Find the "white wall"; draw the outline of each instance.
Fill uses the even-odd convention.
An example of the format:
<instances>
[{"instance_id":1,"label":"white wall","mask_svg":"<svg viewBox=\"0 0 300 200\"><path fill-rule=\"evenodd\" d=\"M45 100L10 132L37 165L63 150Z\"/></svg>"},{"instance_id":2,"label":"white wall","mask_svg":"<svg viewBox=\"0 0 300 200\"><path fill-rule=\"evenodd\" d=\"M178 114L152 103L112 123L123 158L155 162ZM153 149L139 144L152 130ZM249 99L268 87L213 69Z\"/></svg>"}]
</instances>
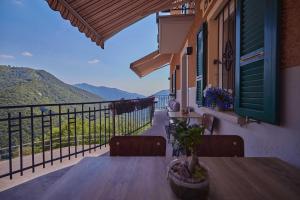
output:
<instances>
[{"instance_id":1,"label":"white wall","mask_svg":"<svg viewBox=\"0 0 300 200\"><path fill-rule=\"evenodd\" d=\"M197 112L201 113L206 112L210 112L218 117L215 132L215 134L234 134L239 135L244 139L245 145L245 156L264 156L277 157L290 163L300 167L300 66L285 69L280 71L281 83L281 95L280 110L281 124L277 126L265 123L258 124L256 123L251 123L244 127L240 127L236 122L232 114L224 114L204 108L199 108L196 104L196 87L189 88L189 105L195 108ZM227 115L231 117L224 117L224 115Z\"/></svg>"}]
</instances>

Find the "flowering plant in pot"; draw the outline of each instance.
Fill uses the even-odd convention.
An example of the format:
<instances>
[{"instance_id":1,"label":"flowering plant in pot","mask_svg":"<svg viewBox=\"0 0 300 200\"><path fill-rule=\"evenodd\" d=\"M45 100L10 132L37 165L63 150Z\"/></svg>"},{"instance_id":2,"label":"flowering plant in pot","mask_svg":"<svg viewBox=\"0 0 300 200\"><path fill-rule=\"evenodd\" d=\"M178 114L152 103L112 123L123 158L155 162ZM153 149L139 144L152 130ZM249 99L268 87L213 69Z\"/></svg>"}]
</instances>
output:
<instances>
[{"instance_id":1,"label":"flowering plant in pot","mask_svg":"<svg viewBox=\"0 0 300 200\"><path fill-rule=\"evenodd\" d=\"M114 114L119 115L124 113L133 112L136 108L136 102L131 100L122 100L117 102L111 103L109 104L109 108Z\"/></svg>"},{"instance_id":2,"label":"flowering plant in pot","mask_svg":"<svg viewBox=\"0 0 300 200\"><path fill-rule=\"evenodd\" d=\"M128 113L133 112L136 108L136 102L131 100L127 101L124 103L125 112Z\"/></svg>"},{"instance_id":3,"label":"flowering plant in pot","mask_svg":"<svg viewBox=\"0 0 300 200\"><path fill-rule=\"evenodd\" d=\"M120 115L124 113L124 105L125 101L123 100L120 101L112 103L109 104L109 108L111 111L112 112L116 115Z\"/></svg>"},{"instance_id":4,"label":"flowering plant in pot","mask_svg":"<svg viewBox=\"0 0 300 200\"><path fill-rule=\"evenodd\" d=\"M176 133L174 136L176 140L187 153L184 159L177 159L171 162L168 167L168 177L170 185L174 193L181 199L206 199L208 195L209 188L208 179L208 173L206 168L202 165L199 162L197 154L197 147L202 141L202 136L204 133L204 127L197 125L193 125L189 126L186 122L181 122L176 123ZM191 156L187 157L189 153Z\"/></svg>"},{"instance_id":5,"label":"flowering plant in pot","mask_svg":"<svg viewBox=\"0 0 300 200\"><path fill-rule=\"evenodd\" d=\"M155 98L154 97L150 97L148 98L137 100L139 101L137 105L137 109L140 110L144 109L153 105L154 103Z\"/></svg>"},{"instance_id":6,"label":"flowering plant in pot","mask_svg":"<svg viewBox=\"0 0 300 200\"><path fill-rule=\"evenodd\" d=\"M213 87L209 86L204 90L205 106L213 108L215 108L222 111L229 110L232 108L233 104L233 98L231 93L221 88Z\"/></svg>"}]
</instances>

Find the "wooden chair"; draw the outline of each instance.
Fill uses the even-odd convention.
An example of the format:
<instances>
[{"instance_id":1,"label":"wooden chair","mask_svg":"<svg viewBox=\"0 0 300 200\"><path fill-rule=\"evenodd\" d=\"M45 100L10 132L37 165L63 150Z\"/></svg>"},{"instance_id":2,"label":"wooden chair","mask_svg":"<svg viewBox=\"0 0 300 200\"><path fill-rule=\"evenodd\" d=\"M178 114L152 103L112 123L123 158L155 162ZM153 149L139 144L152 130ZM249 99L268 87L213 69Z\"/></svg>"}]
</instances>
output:
<instances>
[{"instance_id":1,"label":"wooden chair","mask_svg":"<svg viewBox=\"0 0 300 200\"><path fill-rule=\"evenodd\" d=\"M235 135L204 135L202 141L202 143L198 146L197 150L197 154L198 156L207 157L244 157L244 143L243 139L239 136Z\"/></svg>"},{"instance_id":2,"label":"wooden chair","mask_svg":"<svg viewBox=\"0 0 300 200\"><path fill-rule=\"evenodd\" d=\"M202 117L202 124L205 128L210 134L211 136L213 133L213 131L215 123L215 118L214 116L207 113L204 113Z\"/></svg>"},{"instance_id":3,"label":"wooden chair","mask_svg":"<svg viewBox=\"0 0 300 200\"><path fill-rule=\"evenodd\" d=\"M109 143L110 147L110 156L165 156L166 154L166 141L164 137L160 136L114 136L110 141Z\"/></svg>"}]
</instances>

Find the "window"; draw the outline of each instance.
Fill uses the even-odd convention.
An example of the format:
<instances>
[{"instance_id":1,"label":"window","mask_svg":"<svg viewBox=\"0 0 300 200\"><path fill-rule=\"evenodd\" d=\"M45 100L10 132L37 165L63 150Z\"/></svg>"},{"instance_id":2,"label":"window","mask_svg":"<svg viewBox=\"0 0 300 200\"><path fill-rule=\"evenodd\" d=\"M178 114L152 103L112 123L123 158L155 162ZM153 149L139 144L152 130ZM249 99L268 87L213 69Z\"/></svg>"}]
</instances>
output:
<instances>
[{"instance_id":1,"label":"window","mask_svg":"<svg viewBox=\"0 0 300 200\"><path fill-rule=\"evenodd\" d=\"M235 111L240 115L249 117L274 124L278 123L278 70L278 20L279 0L239 0L237 3L236 27L237 31L236 40L236 67L235 90Z\"/></svg>"},{"instance_id":2,"label":"window","mask_svg":"<svg viewBox=\"0 0 300 200\"><path fill-rule=\"evenodd\" d=\"M207 25L208 24L204 23L201 28L198 34L197 35L197 68L196 87L196 101L197 105L201 106L204 105L203 98L203 91L206 86L206 63L207 41Z\"/></svg>"},{"instance_id":3,"label":"window","mask_svg":"<svg viewBox=\"0 0 300 200\"><path fill-rule=\"evenodd\" d=\"M236 4L235 0L230 0L223 8L216 18L218 22L218 59L214 62L218 65L219 79L218 77L219 88L222 88L228 91L232 92L234 91L235 69L235 10Z\"/></svg>"}]
</instances>

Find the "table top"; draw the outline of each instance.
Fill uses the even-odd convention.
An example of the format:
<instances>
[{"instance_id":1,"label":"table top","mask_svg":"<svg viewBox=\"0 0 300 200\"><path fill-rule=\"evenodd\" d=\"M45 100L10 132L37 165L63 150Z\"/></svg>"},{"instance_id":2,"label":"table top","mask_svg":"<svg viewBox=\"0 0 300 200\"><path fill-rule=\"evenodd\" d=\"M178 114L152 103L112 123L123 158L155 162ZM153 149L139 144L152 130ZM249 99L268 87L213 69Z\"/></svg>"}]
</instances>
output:
<instances>
[{"instance_id":1,"label":"table top","mask_svg":"<svg viewBox=\"0 0 300 200\"><path fill-rule=\"evenodd\" d=\"M184 114L181 113L183 112L168 112L168 116L171 118L202 118L202 115L198 114L200 113L193 112L189 112L189 113L184 115Z\"/></svg>"},{"instance_id":2,"label":"table top","mask_svg":"<svg viewBox=\"0 0 300 200\"><path fill-rule=\"evenodd\" d=\"M103 156L95 158L84 158L81 162L70 169L54 186L50 188L42 199L70 199L74 200L79 199L88 199L92 200L101 199L116 199L120 200L125 199L166 200L177 199L171 190L166 177L166 167L170 160L165 157L116 157ZM200 162L208 169L210 189L209 196L209 200L239 200L241 199L246 200L261 199L268 200L287 199L291 200L300 198L300 170L276 158L215 158L201 157Z\"/></svg>"}]
</instances>

